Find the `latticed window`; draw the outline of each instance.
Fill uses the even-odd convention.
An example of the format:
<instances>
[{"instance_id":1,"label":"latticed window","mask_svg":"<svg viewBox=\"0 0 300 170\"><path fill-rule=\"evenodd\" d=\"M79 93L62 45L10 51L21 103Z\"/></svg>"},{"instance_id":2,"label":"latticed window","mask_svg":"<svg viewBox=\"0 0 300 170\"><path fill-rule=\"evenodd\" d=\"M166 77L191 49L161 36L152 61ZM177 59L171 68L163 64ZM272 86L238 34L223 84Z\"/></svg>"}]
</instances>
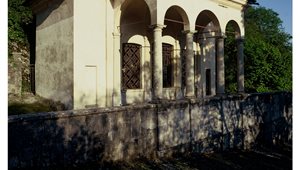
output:
<instances>
[{"instance_id":1,"label":"latticed window","mask_svg":"<svg viewBox=\"0 0 300 170\"><path fill-rule=\"evenodd\" d=\"M130 43L125 43L124 42L123 47L122 68L122 88L125 89L140 89L141 87L141 45Z\"/></svg>"},{"instance_id":2,"label":"latticed window","mask_svg":"<svg viewBox=\"0 0 300 170\"><path fill-rule=\"evenodd\" d=\"M163 76L163 87L165 88L169 87L173 87L173 73L174 71L172 59L173 53L173 46L169 44L163 43Z\"/></svg>"}]
</instances>

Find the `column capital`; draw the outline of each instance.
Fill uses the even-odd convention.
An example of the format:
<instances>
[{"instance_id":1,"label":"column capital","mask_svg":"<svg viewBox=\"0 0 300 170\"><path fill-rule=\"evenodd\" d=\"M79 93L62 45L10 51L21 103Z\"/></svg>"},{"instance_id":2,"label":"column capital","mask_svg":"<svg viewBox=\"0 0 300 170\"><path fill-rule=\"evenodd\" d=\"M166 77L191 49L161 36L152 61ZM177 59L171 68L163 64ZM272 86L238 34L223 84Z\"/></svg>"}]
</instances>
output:
<instances>
[{"instance_id":1,"label":"column capital","mask_svg":"<svg viewBox=\"0 0 300 170\"><path fill-rule=\"evenodd\" d=\"M198 32L197 30L183 30L182 33L185 34L194 34Z\"/></svg>"},{"instance_id":2,"label":"column capital","mask_svg":"<svg viewBox=\"0 0 300 170\"><path fill-rule=\"evenodd\" d=\"M114 32L112 33L113 37L116 37L121 36L121 33L119 32Z\"/></svg>"},{"instance_id":3,"label":"column capital","mask_svg":"<svg viewBox=\"0 0 300 170\"><path fill-rule=\"evenodd\" d=\"M167 25L157 24L152 24L154 25L151 25L148 27L155 30L156 29L161 29L161 31L164 27L165 29Z\"/></svg>"},{"instance_id":4,"label":"column capital","mask_svg":"<svg viewBox=\"0 0 300 170\"><path fill-rule=\"evenodd\" d=\"M228 37L225 35L219 35L214 37L217 39L226 39Z\"/></svg>"}]
</instances>

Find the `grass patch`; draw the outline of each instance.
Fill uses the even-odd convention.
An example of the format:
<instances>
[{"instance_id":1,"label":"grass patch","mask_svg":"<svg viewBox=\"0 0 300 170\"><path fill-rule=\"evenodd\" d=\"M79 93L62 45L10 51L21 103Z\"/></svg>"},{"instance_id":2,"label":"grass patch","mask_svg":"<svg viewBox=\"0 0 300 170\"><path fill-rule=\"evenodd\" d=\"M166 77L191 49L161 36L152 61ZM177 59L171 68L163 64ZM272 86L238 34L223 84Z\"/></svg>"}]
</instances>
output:
<instances>
[{"instance_id":1,"label":"grass patch","mask_svg":"<svg viewBox=\"0 0 300 170\"><path fill-rule=\"evenodd\" d=\"M48 112L53 110L50 105L49 105L45 103L37 103L39 102L33 103L29 103L31 104L25 103L16 103L18 102L9 104L8 109L8 115L26 114L30 113L43 112Z\"/></svg>"}]
</instances>

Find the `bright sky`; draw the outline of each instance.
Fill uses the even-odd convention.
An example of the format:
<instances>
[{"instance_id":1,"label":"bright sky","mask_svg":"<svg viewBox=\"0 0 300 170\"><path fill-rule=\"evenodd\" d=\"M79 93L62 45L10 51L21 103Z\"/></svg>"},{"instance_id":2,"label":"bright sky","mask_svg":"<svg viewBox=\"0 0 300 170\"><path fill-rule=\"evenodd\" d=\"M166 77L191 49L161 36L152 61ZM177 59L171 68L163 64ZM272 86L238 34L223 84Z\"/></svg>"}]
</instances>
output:
<instances>
[{"instance_id":1,"label":"bright sky","mask_svg":"<svg viewBox=\"0 0 300 170\"><path fill-rule=\"evenodd\" d=\"M279 14L279 16L283 22L282 26L284 27L285 31L286 32L292 35L292 0L257 0L257 2L261 5L259 6L263 6L267 8L271 8L271 9Z\"/></svg>"}]
</instances>

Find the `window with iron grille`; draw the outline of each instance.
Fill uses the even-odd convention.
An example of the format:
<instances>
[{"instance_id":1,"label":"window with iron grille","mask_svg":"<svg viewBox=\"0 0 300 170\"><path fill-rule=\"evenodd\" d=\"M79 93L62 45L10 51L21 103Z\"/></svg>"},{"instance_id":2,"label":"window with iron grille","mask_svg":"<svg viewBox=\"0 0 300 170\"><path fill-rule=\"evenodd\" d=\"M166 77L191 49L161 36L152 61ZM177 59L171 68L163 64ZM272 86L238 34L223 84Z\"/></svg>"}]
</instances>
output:
<instances>
[{"instance_id":1,"label":"window with iron grille","mask_svg":"<svg viewBox=\"0 0 300 170\"><path fill-rule=\"evenodd\" d=\"M174 71L173 64L173 46L169 44L164 43L162 44L163 50L163 86L164 88L173 87L173 75Z\"/></svg>"},{"instance_id":2,"label":"window with iron grille","mask_svg":"<svg viewBox=\"0 0 300 170\"><path fill-rule=\"evenodd\" d=\"M140 89L141 87L141 45L132 43L125 43L123 44L122 57L122 88L125 89Z\"/></svg>"}]
</instances>

